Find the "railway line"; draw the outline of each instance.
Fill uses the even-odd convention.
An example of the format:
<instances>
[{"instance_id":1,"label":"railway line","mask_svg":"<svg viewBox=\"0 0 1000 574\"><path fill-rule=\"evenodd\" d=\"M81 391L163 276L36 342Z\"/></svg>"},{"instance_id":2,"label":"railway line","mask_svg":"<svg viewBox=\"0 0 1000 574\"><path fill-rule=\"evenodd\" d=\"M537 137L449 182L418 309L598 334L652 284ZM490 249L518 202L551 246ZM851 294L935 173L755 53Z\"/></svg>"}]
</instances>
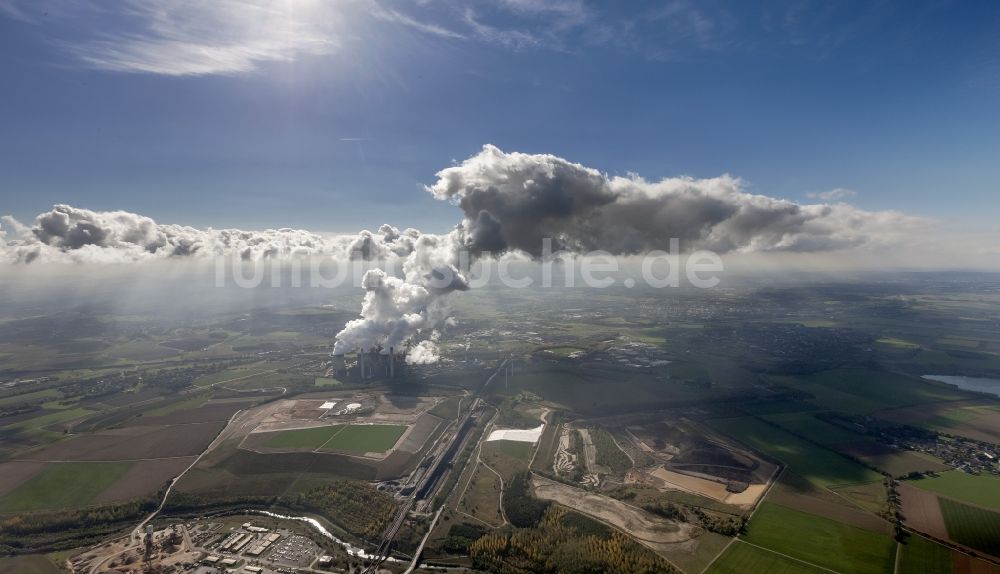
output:
<instances>
[{"instance_id":1,"label":"railway line","mask_svg":"<svg viewBox=\"0 0 1000 574\"><path fill-rule=\"evenodd\" d=\"M368 566L363 570L361 574L375 574L390 555L392 544L399 530L417 501L430 499L434 495L441 478L447 473L449 465L464 443L468 433L476 421L482 401L481 397L492 382L506 367L509 359L504 359L473 395L473 401L469 409L459 422L449 444L433 462L421 479L420 483L405 500L384 532L381 541Z\"/></svg>"}]
</instances>

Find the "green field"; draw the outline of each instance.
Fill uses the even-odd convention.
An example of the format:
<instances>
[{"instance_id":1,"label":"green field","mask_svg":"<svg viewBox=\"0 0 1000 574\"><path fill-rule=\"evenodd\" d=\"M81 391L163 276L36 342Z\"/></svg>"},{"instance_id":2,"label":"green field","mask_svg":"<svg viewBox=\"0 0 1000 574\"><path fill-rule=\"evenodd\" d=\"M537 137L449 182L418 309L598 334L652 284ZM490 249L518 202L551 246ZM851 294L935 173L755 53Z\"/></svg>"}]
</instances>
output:
<instances>
[{"instance_id":1,"label":"green field","mask_svg":"<svg viewBox=\"0 0 1000 574\"><path fill-rule=\"evenodd\" d=\"M0 406L6 406L12 404L31 402L35 402L47 399L57 398L62 395L55 389L45 389L39 391L4 397L0 398Z\"/></svg>"},{"instance_id":2,"label":"green field","mask_svg":"<svg viewBox=\"0 0 1000 574\"><path fill-rule=\"evenodd\" d=\"M936 477L926 477L908 482L913 486L976 505L1000 510L1000 478L990 475L971 475L958 470L953 470L941 473Z\"/></svg>"},{"instance_id":3,"label":"green field","mask_svg":"<svg viewBox=\"0 0 1000 574\"><path fill-rule=\"evenodd\" d=\"M346 427L340 432L335 434L321 447L325 450L335 450L361 454L369 452L383 453L392 448L407 429L407 425L377 425L351 425Z\"/></svg>"},{"instance_id":4,"label":"green field","mask_svg":"<svg viewBox=\"0 0 1000 574\"><path fill-rule=\"evenodd\" d=\"M940 544L918 535L911 535L900 548L899 574L950 574L953 570L952 550Z\"/></svg>"},{"instance_id":5,"label":"green field","mask_svg":"<svg viewBox=\"0 0 1000 574\"><path fill-rule=\"evenodd\" d=\"M857 574L871 574L892 572L894 561L895 542L888 536L782 506L774 503L764 502L755 513L748 527L747 541L814 564L841 572Z\"/></svg>"},{"instance_id":6,"label":"green field","mask_svg":"<svg viewBox=\"0 0 1000 574\"><path fill-rule=\"evenodd\" d=\"M855 414L865 414L882 409L943 401L964 399L972 396L947 386L935 384L917 377L869 369L840 369L803 376L790 376L772 377L772 382L813 394L817 403L834 410Z\"/></svg>"},{"instance_id":7,"label":"green field","mask_svg":"<svg viewBox=\"0 0 1000 574\"><path fill-rule=\"evenodd\" d=\"M709 421L710 426L767 454L783 462L794 471L816 485L822 487L838 484L870 482L881 480L880 475L829 450L803 440L752 417L717 419Z\"/></svg>"},{"instance_id":8,"label":"green field","mask_svg":"<svg viewBox=\"0 0 1000 574\"><path fill-rule=\"evenodd\" d=\"M314 385L318 387L328 387L341 386L342 382L336 378L328 377L316 377L314 380Z\"/></svg>"},{"instance_id":9,"label":"green field","mask_svg":"<svg viewBox=\"0 0 1000 574\"><path fill-rule=\"evenodd\" d=\"M37 510L87 506L93 499L123 476L134 463L128 461L116 462L71 462L51 463L36 476L0 498L0 513L20 512Z\"/></svg>"},{"instance_id":10,"label":"green field","mask_svg":"<svg viewBox=\"0 0 1000 574\"><path fill-rule=\"evenodd\" d=\"M535 443L507 440L496 440L494 441L489 441L484 444L484 449L495 449L511 457L526 461L530 460L535 447Z\"/></svg>"},{"instance_id":11,"label":"green field","mask_svg":"<svg viewBox=\"0 0 1000 574\"><path fill-rule=\"evenodd\" d=\"M816 442L829 446L839 444L856 442L866 440L863 435L826 422L807 412L796 412L771 415L765 416L764 418L795 434L807 437Z\"/></svg>"},{"instance_id":12,"label":"green field","mask_svg":"<svg viewBox=\"0 0 1000 574\"><path fill-rule=\"evenodd\" d=\"M15 431L29 435L46 436L50 438L59 438L61 434L54 431L46 430L45 427L84 418L95 412L91 410L77 407L73 407L58 411L45 414L2 427L3 430L8 430Z\"/></svg>"},{"instance_id":13,"label":"green field","mask_svg":"<svg viewBox=\"0 0 1000 574\"><path fill-rule=\"evenodd\" d=\"M343 429L345 425L332 425L309 428L272 432L266 433L269 435L264 443L264 447L280 449L284 448L307 449L317 449Z\"/></svg>"},{"instance_id":14,"label":"green field","mask_svg":"<svg viewBox=\"0 0 1000 574\"><path fill-rule=\"evenodd\" d=\"M203 406L207 401L209 397L203 393L202 395L182 400L177 400L149 410L144 412L144 416L163 416L184 410L197 408Z\"/></svg>"},{"instance_id":15,"label":"green field","mask_svg":"<svg viewBox=\"0 0 1000 574\"><path fill-rule=\"evenodd\" d=\"M1000 557L1000 513L994 512L960 503L943 497L938 497L940 507L949 536L955 541L972 548Z\"/></svg>"},{"instance_id":16,"label":"green field","mask_svg":"<svg viewBox=\"0 0 1000 574\"><path fill-rule=\"evenodd\" d=\"M819 573L826 571L748 544L743 543L737 540L715 561L707 571L707 574L743 574L751 572L758 573L781 574Z\"/></svg>"},{"instance_id":17,"label":"green field","mask_svg":"<svg viewBox=\"0 0 1000 574\"><path fill-rule=\"evenodd\" d=\"M56 566L54 562L44 555L36 555L26 555L4 558L0 558L0 574L61 574L65 571Z\"/></svg>"}]
</instances>

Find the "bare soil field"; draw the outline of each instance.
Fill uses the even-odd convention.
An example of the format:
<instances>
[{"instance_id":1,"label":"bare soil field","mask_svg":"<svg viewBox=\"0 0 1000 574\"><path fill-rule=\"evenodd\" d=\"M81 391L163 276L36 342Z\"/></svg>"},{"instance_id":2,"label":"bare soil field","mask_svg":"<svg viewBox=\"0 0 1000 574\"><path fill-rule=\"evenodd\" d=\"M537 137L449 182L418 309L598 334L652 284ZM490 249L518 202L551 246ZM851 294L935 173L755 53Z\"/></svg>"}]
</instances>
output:
<instances>
[{"instance_id":1,"label":"bare soil field","mask_svg":"<svg viewBox=\"0 0 1000 574\"><path fill-rule=\"evenodd\" d=\"M197 455L208 445L225 424L223 421L180 425L128 427L74 436L61 440L37 451L23 455L24 459L53 461L64 460L71 461L129 460Z\"/></svg>"},{"instance_id":2,"label":"bare soil field","mask_svg":"<svg viewBox=\"0 0 1000 574\"><path fill-rule=\"evenodd\" d=\"M117 481L95 498L94 503L107 503L128 500L145 496L156 492L167 482L178 475L194 461L195 456L188 457L139 461L131 466L127 472Z\"/></svg>"},{"instance_id":3,"label":"bare soil field","mask_svg":"<svg viewBox=\"0 0 1000 574\"><path fill-rule=\"evenodd\" d=\"M653 479L662 483L664 488L670 488L682 490L711 498L724 503L730 493L726 489L726 485L721 483L672 471L659 466L657 469L650 473Z\"/></svg>"},{"instance_id":4,"label":"bare soil field","mask_svg":"<svg viewBox=\"0 0 1000 574\"><path fill-rule=\"evenodd\" d=\"M444 421L433 415L425 413L418 418L416 422L400 440L395 450L411 453L419 452L423 447L428 439L434 432Z\"/></svg>"},{"instance_id":5,"label":"bare soil field","mask_svg":"<svg viewBox=\"0 0 1000 574\"><path fill-rule=\"evenodd\" d=\"M917 488L904 483L899 485L899 491L901 499L902 511L906 525L914 529L940 539L949 540L948 534L937 496L934 494Z\"/></svg>"},{"instance_id":6,"label":"bare soil field","mask_svg":"<svg viewBox=\"0 0 1000 574\"><path fill-rule=\"evenodd\" d=\"M672 545L688 541L692 538L693 526L656 517L623 502L534 475L532 480L535 496L541 499L553 501L606 523L610 524L630 534L642 543L655 550L669 549Z\"/></svg>"},{"instance_id":7,"label":"bare soil field","mask_svg":"<svg viewBox=\"0 0 1000 574\"><path fill-rule=\"evenodd\" d=\"M0 463L0 496L1 496L11 491L41 471L45 466L45 462L31 461L12 461Z\"/></svg>"},{"instance_id":8,"label":"bare soil field","mask_svg":"<svg viewBox=\"0 0 1000 574\"><path fill-rule=\"evenodd\" d=\"M995 564L982 560L974 558L966 554L954 550L952 554L954 574L1000 574L1000 565Z\"/></svg>"}]
</instances>

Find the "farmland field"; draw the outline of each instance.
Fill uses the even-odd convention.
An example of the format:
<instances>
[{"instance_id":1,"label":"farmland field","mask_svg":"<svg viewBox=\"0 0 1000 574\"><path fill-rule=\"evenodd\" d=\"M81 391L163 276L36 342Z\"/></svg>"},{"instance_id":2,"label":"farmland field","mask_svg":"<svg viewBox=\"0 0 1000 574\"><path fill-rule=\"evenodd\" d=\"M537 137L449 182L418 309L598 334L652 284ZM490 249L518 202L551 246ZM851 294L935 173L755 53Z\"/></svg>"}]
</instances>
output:
<instances>
[{"instance_id":1,"label":"farmland field","mask_svg":"<svg viewBox=\"0 0 1000 574\"><path fill-rule=\"evenodd\" d=\"M383 453L392 448L407 429L406 425L385 425L381 424L363 425L352 425L346 427L342 431L331 436L329 440L321 446L323 450L335 450L361 454L370 452Z\"/></svg>"},{"instance_id":2,"label":"farmland field","mask_svg":"<svg viewBox=\"0 0 1000 574\"><path fill-rule=\"evenodd\" d=\"M953 571L952 550L931 540L918 535L911 535L900 547L899 574L947 574Z\"/></svg>"},{"instance_id":3,"label":"farmland field","mask_svg":"<svg viewBox=\"0 0 1000 574\"><path fill-rule=\"evenodd\" d=\"M47 556L34 554L36 555L26 555L4 558L0 558L0 574L62 574L64 570L55 565Z\"/></svg>"},{"instance_id":4,"label":"farmland field","mask_svg":"<svg viewBox=\"0 0 1000 574\"><path fill-rule=\"evenodd\" d=\"M972 475L956 470L942 473L935 477L927 477L907 482L915 487L933 492L965 502L994 509L1000 509L1000 478L990 475Z\"/></svg>"},{"instance_id":5,"label":"farmland field","mask_svg":"<svg viewBox=\"0 0 1000 574\"><path fill-rule=\"evenodd\" d=\"M931 383L917 377L869 369L839 369L801 377L774 377L774 381L815 395L815 401L833 410L856 414L866 414L880 409L971 398L973 396L945 385Z\"/></svg>"},{"instance_id":6,"label":"farmland field","mask_svg":"<svg viewBox=\"0 0 1000 574\"><path fill-rule=\"evenodd\" d=\"M862 529L765 501L753 516L748 528L747 541L820 566L842 572L861 573L886 573L892 571L895 543L889 536Z\"/></svg>"},{"instance_id":7,"label":"farmland field","mask_svg":"<svg viewBox=\"0 0 1000 574\"><path fill-rule=\"evenodd\" d=\"M511 457L526 461L530 459L535 447L535 443L507 440L497 440L484 443L484 452L488 452L493 449L497 450Z\"/></svg>"},{"instance_id":8,"label":"farmland field","mask_svg":"<svg viewBox=\"0 0 1000 574\"><path fill-rule=\"evenodd\" d=\"M6 513L58 508L86 506L126 473L133 463L129 462L68 462L66 463L51 463L37 475L0 498L0 512Z\"/></svg>"},{"instance_id":9,"label":"farmland field","mask_svg":"<svg viewBox=\"0 0 1000 574\"><path fill-rule=\"evenodd\" d=\"M772 574L794 574L821 573L826 571L752 545L737 540L715 561L707 571L707 574L740 574L748 572L756 572Z\"/></svg>"},{"instance_id":10,"label":"farmland field","mask_svg":"<svg viewBox=\"0 0 1000 574\"><path fill-rule=\"evenodd\" d=\"M751 417L709 420L710 426L742 442L783 462L798 474L818 486L825 487L837 484L859 483L876 481L882 479L880 475L831 451L815 445Z\"/></svg>"},{"instance_id":11,"label":"farmland field","mask_svg":"<svg viewBox=\"0 0 1000 574\"><path fill-rule=\"evenodd\" d=\"M304 449L314 450L320 447L343 429L345 425L329 425L316 427L272 432L268 432L263 444L264 447L279 449L283 448Z\"/></svg>"},{"instance_id":12,"label":"farmland field","mask_svg":"<svg viewBox=\"0 0 1000 574\"><path fill-rule=\"evenodd\" d=\"M1000 557L1000 513L994 512L964 504L942 497L939 501L946 528L951 539L969 547Z\"/></svg>"}]
</instances>

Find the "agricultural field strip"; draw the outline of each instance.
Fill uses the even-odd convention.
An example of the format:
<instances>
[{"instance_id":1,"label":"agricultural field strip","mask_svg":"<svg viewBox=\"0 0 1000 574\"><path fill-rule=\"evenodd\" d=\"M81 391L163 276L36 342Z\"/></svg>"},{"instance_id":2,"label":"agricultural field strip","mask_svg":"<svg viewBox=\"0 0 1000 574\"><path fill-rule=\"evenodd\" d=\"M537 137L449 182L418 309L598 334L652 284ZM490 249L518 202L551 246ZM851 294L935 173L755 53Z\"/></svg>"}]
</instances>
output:
<instances>
[{"instance_id":1,"label":"agricultural field strip","mask_svg":"<svg viewBox=\"0 0 1000 574\"><path fill-rule=\"evenodd\" d=\"M742 539L740 539L739 542L753 546L759 549L764 550L783 557L812 567L836 574L841 574L839 571L833 570L783 553Z\"/></svg>"},{"instance_id":2,"label":"agricultural field strip","mask_svg":"<svg viewBox=\"0 0 1000 574\"><path fill-rule=\"evenodd\" d=\"M98 460L84 459L21 459L17 458L0 460L0 462L27 462L50 463L62 463L85 462L103 463L116 462L134 462L162 460L185 459L191 458L198 455L193 454L185 455L162 457L135 458L127 459Z\"/></svg>"},{"instance_id":3,"label":"agricultural field strip","mask_svg":"<svg viewBox=\"0 0 1000 574\"><path fill-rule=\"evenodd\" d=\"M318 454L322 450L324 446L332 440L339 434L348 428L349 424L344 424L325 441L318 447L312 451Z\"/></svg>"}]
</instances>

